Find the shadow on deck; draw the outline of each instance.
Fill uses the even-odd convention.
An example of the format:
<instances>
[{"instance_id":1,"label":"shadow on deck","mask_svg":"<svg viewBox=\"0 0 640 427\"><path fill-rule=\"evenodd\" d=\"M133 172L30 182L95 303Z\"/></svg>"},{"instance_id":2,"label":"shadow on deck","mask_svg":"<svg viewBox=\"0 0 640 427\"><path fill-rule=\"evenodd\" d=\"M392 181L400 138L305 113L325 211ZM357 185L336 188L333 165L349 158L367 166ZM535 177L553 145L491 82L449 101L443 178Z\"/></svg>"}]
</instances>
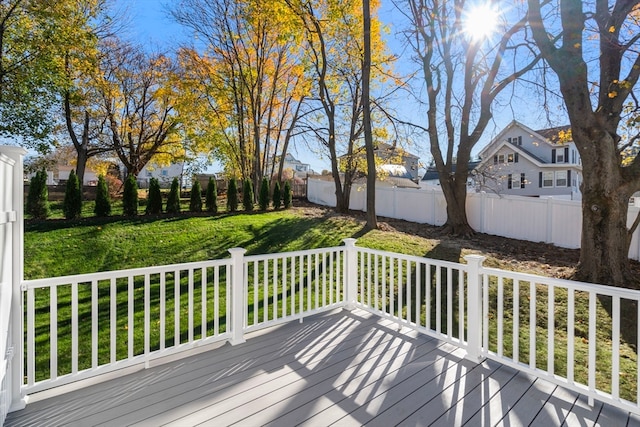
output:
<instances>
[{"instance_id":1,"label":"shadow on deck","mask_svg":"<svg viewBox=\"0 0 640 427\"><path fill-rule=\"evenodd\" d=\"M246 343L236 346L226 345L102 382L60 394L56 391L44 392L33 397L26 409L9 414L5 426L100 425L231 425L316 426L339 425L347 426L438 425L446 426L515 425L592 425L613 426L640 425L638 418L611 406L596 402L594 407L588 406L586 397L492 361L477 364L463 359L464 350L406 329L400 330L398 325L361 310L339 311L307 318L302 324L295 322L249 335Z\"/></svg>"}]
</instances>

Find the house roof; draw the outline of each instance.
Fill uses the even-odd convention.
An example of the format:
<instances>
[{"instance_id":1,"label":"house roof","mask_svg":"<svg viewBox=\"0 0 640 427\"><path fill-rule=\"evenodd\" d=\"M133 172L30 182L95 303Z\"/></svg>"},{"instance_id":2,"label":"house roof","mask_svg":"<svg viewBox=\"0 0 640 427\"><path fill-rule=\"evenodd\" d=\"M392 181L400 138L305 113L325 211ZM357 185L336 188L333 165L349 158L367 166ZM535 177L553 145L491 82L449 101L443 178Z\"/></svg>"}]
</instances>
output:
<instances>
[{"instance_id":1,"label":"house roof","mask_svg":"<svg viewBox=\"0 0 640 427\"><path fill-rule=\"evenodd\" d=\"M439 175L438 172L434 166L428 168L422 179L424 181L428 181L435 180L439 179ZM480 162L478 161L468 162L468 170L471 171L475 169ZM453 164L452 167L452 172L456 171L457 164Z\"/></svg>"},{"instance_id":2,"label":"house roof","mask_svg":"<svg viewBox=\"0 0 640 427\"><path fill-rule=\"evenodd\" d=\"M400 156L416 159L419 159L419 156L411 153L402 148L395 145L380 142L376 144L376 145L374 150L378 152L382 151L384 152L395 153ZM361 146L354 149L354 154L365 154L365 147ZM346 153L338 157L342 158L346 156Z\"/></svg>"},{"instance_id":3,"label":"house roof","mask_svg":"<svg viewBox=\"0 0 640 427\"><path fill-rule=\"evenodd\" d=\"M561 134L566 133L571 131L571 125L562 126L537 130L534 132L546 139L553 144L557 144L561 143L560 138Z\"/></svg>"}]
</instances>

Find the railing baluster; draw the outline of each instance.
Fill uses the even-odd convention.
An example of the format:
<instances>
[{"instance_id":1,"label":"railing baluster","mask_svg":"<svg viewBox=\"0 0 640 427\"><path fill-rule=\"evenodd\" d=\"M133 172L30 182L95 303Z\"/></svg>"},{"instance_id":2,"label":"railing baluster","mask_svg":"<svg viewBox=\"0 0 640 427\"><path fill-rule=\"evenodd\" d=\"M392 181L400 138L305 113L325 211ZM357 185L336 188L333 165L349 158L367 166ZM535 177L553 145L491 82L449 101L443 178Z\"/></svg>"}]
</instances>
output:
<instances>
[{"instance_id":1,"label":"railing baluster","mask_svg":"<svg viewBox=\"0 0 640 427\"><path fill-rule=\"evenodd\" d=\"M165 350L166 330L166 272L160 272L160 326L159 336L160 341L159 345L161 350Z\"/></svg>"},{"instance_id":2,"label":"railing baluster","mask_svg":"<svg viewBox=\"0 0 640 427\"><path fill-rule=\"evenodd\" d=\"M464 287L464 274L461 268L458 271L458 304L459 310L458 327L458 337L460 342L464 342L464 328L465 324L464 319L465 308Z\"/></svg>"},{"instance_id":3,"label":"railing baluster","mask_svg":"<svg viewBox=\"0 0 640 427\"><path fill-rule=\"evenodd\" d=\"M115 363L117 359L117 291L117 282L115 277L111 277L110 282L110 363Z\"/></svg>"},{"instance_id":4,"label":"railing baluster","mask_svg":"<svg viewBox=\"0 0 640 427\"><path fill-rule=\"evenodd\" d=\"M379 258L380 258L376 253L374 256L374 289L375 291L374 296L374 300L375 308L376 310L380 309L379 301L380 297L379 284Z\"/></svg>"},{"instance_id":5,"label":"railing baluster","mask_svg":"<svg viewBox=\"0 0 640 427\"><path fill-rule=\"evenodd\" d=\"M453 336L452 328L453 330L453 271L451 267L447 267L447 314L446 312L447 320L447 336L451 339Z\"/></svg>"},{"instance_id":6,"label":"railing baluster","mask_svg":"<svg viewBox=\"0 0 640 427\"><path fill-rule=\"evenodd\" d=\"M93 369L97 368L98 364L98 336L99 328L98 321L99 317L98 300L98 281L93 279L92 284L92 299L91 297L92 305L92 332L91 349L92 360L91 365Z\"/></svg>"},{"instance_id":7,"label":"railing baluster","mask_svg":"<svg viewBox=\"0 0 640 427\"><path fill-rule=\"evenodd\" d=\"M147 358L150 352L150 342L151 328L150 313L151 309L150 304L150 274L144 274L144 353Z\"/></svg>"},{"instance_id":8,"label":"railing baluster","mask_svg":"<svg viewBox=\"0 0 640 427\"><path fill-rule=\"evenodd\" d=\"M204 267L201 270L201 338L204 339L208 336L207 326L208 315L207 298L208 268Z\"/></svg>"},{"instance_id":9,"label":"railing baluster","mask_svg":"<svg viewBox=\"0 0 640 427\"><path fill-rule=\"evenodd\" d=\"M395 302L395 275L397 274L396 265L395 261L397 258L390 256L389 259L389 302L390 300L389 307L389 312L387 312L393 316L397 316Z\"/></svg>"},{"instance_id":10,"label":"railing baluster","mask_svg":"<svg viewBox=\"0 0 640 427\"><path fill-rule=\"evenodd\" d=\"M529 329L530 327L529 335L530 339L529 346L529 365L531 369L536 369L536 326L537 322L536 315L536 283L532 281L530 283L530 312Z\"/></svg>"},{"instance_id":11,"label":"railing baluster","mask_svg":"<svg viewBox=\"0 0 640 427\"><path fill-rule=\"evenodd\" d=\"M483 333L482 331L483 338L483 342L482 346L484 351L489 351L489 316L488 312L489 306L489 274L483 274L482 285L482 317ZM469 301L469 304L475 303L473 301Z\"/></svg>"},{"instance_id":12,"label":"railing baluster","mask_svg":"<svg viewBox=\"0 0 640 427\"><path fill-rule=\"evenodd\" d=\"M330 283L329 290L329 304L332 305L334 301L333 298L333 294L335 286L334 277L334 258L335 254L334 252L330 252L328 253L329 257L329 285Z\"/></svg>"},{"instance_id":13,"label":"railing baluster","mask_svg":"<svg viewBox=\"0 0 640 427\"><path fill-rule=\"evenodd\" d=\"M218 336L220 332L220 323L219 319L220 313L220 301L219 303L220 295L220 267L215 265L214 270L214 311L213 315L214 325L214 336ZM229 269L227 267L226 272L227 280L228 281ZM228 289L229 289L227 281L227 286L225 294L229 294ZM228 314L229 310L224 309ZM228 323L224 324L228 326ZM228 305L225 306L228 307Z\"/></svg>"},{"instance_id":14,"label":"railing baluster","mask_svg":"<svg viewBox=\"0 0 640 427\"><path fill-rule=\"evenodd\" d=\"M320 280L319 271L319 255L317 252L315 255L315 307L317 310L320 306L321 307L319 303L319 290L320 286L319 284Z\"/></svg>"},{"instance_id":15,"label":"railing baluster","mask_svg":"<svg viewBox=\"0 0 640 427\"><path fill-rule=\"evenodd\" d=\"M431 323L432 308L431 305L431 291L433 276L431 264L425 262L425 277L426 281L425 292L425 326L428 330L432 330Z\"/></svg>"},{"instance_id":16,"label":"railing baluster","mask_svg":"<svg viewBox=\"0 0 640 427\"><path fill-rule=\"evenodd\" d=\"M282 291L283 295L282 304L282 316L283 318L287 316L287 293L288 295L287 288L287 258L283 256L282 260L283 264L282 273Z\"/></svg>"},{"instance_id":17,"label":"railing baluster","mask_svg":"<svg viewBox=\"0 0 640 427\"><path fill-rule=\"evenodd\" d=\"M442 315L441 311L442 307L442 277L441 271L442 267L438 266L436 268L436 308L435 306L436 314L436 330L438 333L442 333L442 318L441 320Z\"/></svg>"},{"instance_id":18,"label":"railing baluster","mask_svg":"<svg viewBox=\"0 0 640 427\"><path fill-rule=\"evenodd\" d=\"M415 295L416 307L416 313L415 320L418 327L422 326L421 315L422 317L422 302L421 287L422 273L421 275L422 269L422 263L417 261L415 263L415 281L416 285L415 287L416 291Z\"/></svg>"},{"instance_id":19,"label":"railing baluster","mask_svg":"<svg viewBox=\"0 0 640 427\"><path fill-rule=\"evenodd\" d=\"M304 287L304 255L299 255L299 278L298 282L299 292L299 314L302 315L304 311L304 300L305 296Z\"/></svg>"},{"instance_id":20,"label":"railing baluster","mask_svg":"<svg viewBox=\"0 0 640 427\"><path fill-rule=\"evenodd\" d=\"M515 279L514 278L513 285L513 343L512 360L517 363L519 362L519 327L520 329L519 320L520 307L519 288L519 280Z\"/></svg>"},{"instance_id":21,"label":"railing baluster","mask_svg":"<svg viewBox=\"0 0 640 427\"><path fill-rule=\"evenodd\" d=\"M180 321L181 292L181 286L180 271L175 269L174 274L174 346L177 346L181 344Z\"/></svg>"},{"instance_id":22,"label":"railing baluster","mask_svg":"<svg viewBox=\"0 0 640 427\"><path fill-rule=\"evenodd\" d=\"M194 276L194 270L191 268L189 268L188 273L188 341L189 343L193 342L194 338Z\"/></svg>"},{"instance_id":23,"label":"railing baluster","mask_svg":"<svg viewBox=\"0 0 640 427\"><path fill-rule=\"evenodd\" d=\"M574 336L575 330L575 297L573 289L567 289L567 341L568 345L567 350L567 378L569 382L574 382L574 366L575 362L574 358L575 350Z\"/></svg>"},{"instance_id":24,"label":"railing baluster","mask_svg":"<svg viewBox=\"0 0 640 427\"><path fill-rule=\"evenodd\" d=\"M613 299L612 310L612 356L611 371L612 384L611 386L612 394L615 399L619 398L620 361L620 297L614 295Z\"/></svg>"},{"instance_id":25,"label":"railing baluster","mask_svg":"<svg viewBox=\"0 0 640 427\"><path fill-rule=\"evenodd\" d=\"M548 310L547 339L547 372L551 375L553 375L555 366L554 367L555 343L555 290L554 286L548 286Z\"/></svg>"},{"instance_id":26,"label":"railing baluster","mask_svg":"<svg viewBox=\"0 0 640 427\"><path fill-rule=\"evenodd\" d=\"M276 320L279 318L278 313L278 301L279 297L278 296L280 292L278 282L278 267L279 259L273 259L273 291L274 295L273 300L273 319Z\"/></svg>"},{"instance_id":27,"label":"railing baluster","mask_svg":"<svg viewBox=\"0 0 640 427\"><path fill-rule=\"evenodd\" d=\"M128 322L127 326L128 334L128 357L132 358L134 354L134 279L133 275L128 275Z\"/></svg>"},{"instance_id":28,"label":"railing baluster","mask_svg":"<svg viewBox=\"0 0 640 427\"><path fill-rule=\"evenodd\" d=\"M27 366L27 385L32 386L35 381L35 289L28 289L27 292Z\"/></svg>"},{"instance_id":29,"label":"railing baluster","mask_svg":"<svg viewBox=\"0 0 640 427\"><path fill-rule=\"evenodd\" d=\"M264 276L263 283L263 306L264 304L263 313L263 321L266 322L269 320L269 311L270 307L269 302L269 272L268 261L266 258L263 263L264 267L263 276Z\"/></svg>"},{"instance_id":30,"label":"railing baluster","mask_svg":"<svg viewBox=\"0 0 640 427\"><path fill-rule=\"evenodd\" d=\"M386 256L381 256L382 262L382 302L381 300L382 307L382 311L387 314L387 305L386 284L387 275L386 270Z\"/></svg>"},{"instance_id":31,"label":"railing baluster","mask_svg":"<svg viewBox=\"0 0 640 427\"><path fill-rule=\"evenodd\" d=\"M411 283L412 262L406 259L406 267L407 277L406 281L407 295L406 301L407 313L407 322L412 323L412 317L411 313L413 308L412 299L412 281Z\"/></svg>"},{"instance_id":32,"label":"railing baluster","mask_svg":"<svg viewBox=\"0 0 640 427\"><path fill-rule=\"evenodd\" d=\"M259 301L259 295L260 287L258 275L259 265L259 261L256 261L250 264L253 266L253 292L254 296L253 301L253 323L254 325L258 324L259 320L259 309L258 305Z\"/></svg>"},{"instance_id":33,"label":"railing baluster","mask_svg":"<svg viewBox=\"0 0 640 427\"><path fill-rule=\"evenodd\" d=\"M57 346L58 342L57 319L58 306L57 299L57 286L50 287L50 373L51 379L56 379L58 375L58 370L57 366L58 354Z\"/></svg>"},{"instance_id":34,"label":"railing baluster","mask_svg":"<svg viewBox=\"0 0 640 427\"><path fill-rule=\"evenodd\" d=\"M589 292L589 331L588 354L588 386L591 393L595 392L596 386L596 313L596 296L595 292Z\"/></svg>"},{"instance_id":35,"label":"railing baluster","mask_svg":"<svg viewBox=\"0 0 640 427\"><path fill-rule=\"evenodd\" d=\"M291 301L290 300L291 305L290 310L292 315L296 315L296 308L295 301L297 296L296 287L296 257L292 255L290 264L291 264Z\"/></svg>"},{"instance_id":36,"label":"railing baluster","mask_svg":"<svg viewBox=\"0 0 640 427\"><path fill-rule=\"evenodd\" d=\"M500 357L503 355L504 341L503 343L504 332L503 328L504 324L504 279L501 275L498 278L497 307L498 312L497 315L497 352Z\"/></svg>"},{"instance_id":37,"label":"railing baluster","mask_svg":"<svg viewBox=\"0 0 640 427\"><path fill-rule=\"evenodd\" d=\"M71 285L71 371L74 375L78 372L78 359L79 355L78 346L78 283L74 281Z\"/></svg>"}]
</instances>

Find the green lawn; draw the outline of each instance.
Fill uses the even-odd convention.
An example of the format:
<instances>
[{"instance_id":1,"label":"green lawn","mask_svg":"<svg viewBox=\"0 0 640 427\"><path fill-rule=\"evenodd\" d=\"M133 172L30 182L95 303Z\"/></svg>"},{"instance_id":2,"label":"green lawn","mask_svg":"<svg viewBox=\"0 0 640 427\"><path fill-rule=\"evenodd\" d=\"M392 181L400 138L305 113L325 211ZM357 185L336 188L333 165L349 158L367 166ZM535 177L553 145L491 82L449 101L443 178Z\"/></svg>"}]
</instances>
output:
<instances>
[{"instance_id":1,"label":"green lawn","mask_svg":"<svg viewBox=\"0 0 640 427\"><path fill-rule=\"evenodd\" d=\"M382 231L366 231L361 223L352 218L334 215L328 211L321 215L300 209L283 211L193 216L188 215L151 217L142 216L131 219L116 216L104 219L88 218L70 222L61 220L27 223L25 237L25 275L28 279L224 258L229 256L227 249L242 246L251 254L282 252L340 245L344 238L357 237L359 246L458 262L467 252L453 250L438 242L398 232ZM610 352L604 350L611 347L611 319L600 301L598 307L598 382L601 386L610 380ZM566 292L558 291L555 296L556 328L555 367L560 374L566 372L567 311ZM587 310L583 298L576 297L576 320L574 341L576 345L576 380L586 383L586 348L589 340L584 330ZM35 338L41 347L37 355L37 369L45 376L48 372L48 293L40 290L36 300L38 311L37 327L43 332ZM635 366L637 357L634 346L623 342L621 346L621 393L626 399L635 400L636 371ZM546 331L548 306L544 289L539 289L540 297L536 306L537 318L537 366L546 368ZM529 311L528 298L529 286L523 282L520 289L520 361L527 363L529 325L525 318ZM510 307L513 296L510 290L511 282L506 282L505 287L504 353L511 356L513 350L511 343L513 319ZM70 338L61 330L59 345L59 374L68 373ZM490 348L496 352L495 333L497 326L495 301L497 284L491 281ZM101 363L108 361L108 320L101 315L100 325ZM139 354L143 347L142 311L135 310L135 353ZM126 353L126 315L118 321L118 353ZM69 311L70 292L61 289L58 296L59 316L66 316ZM118 285L118 307L126 308L126 282ZM108 290L106 286L101 293L100 307L108 307ZM79 310L88 320L91 311L89 299L85 299L84 307ZM142 283L136 283L137 307L141 302ZM495 265L501 261L488 257L486 265ZM183 335L187 333L186 318L181 321ZM90 348L83 348L89 343L83 342L80 349L90 354ZM169 307L174 306L171 297L166 301ZM173 321L169 311L166 324ZM81 327L90 328L90 322L85 322ZM226 327L220 318L221 331ZM70 326L64 321L63 329ZM187 301L179 301L183 307Z\"/></svg>"}]
</instances>

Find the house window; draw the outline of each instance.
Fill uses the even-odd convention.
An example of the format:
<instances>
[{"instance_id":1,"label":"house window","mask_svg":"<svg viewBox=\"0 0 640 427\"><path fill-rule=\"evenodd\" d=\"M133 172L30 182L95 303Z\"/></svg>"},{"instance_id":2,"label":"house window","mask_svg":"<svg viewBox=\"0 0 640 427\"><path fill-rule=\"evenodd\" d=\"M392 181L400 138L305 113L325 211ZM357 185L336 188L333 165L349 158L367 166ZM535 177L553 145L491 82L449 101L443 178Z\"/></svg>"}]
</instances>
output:
<instances>
[{"instance_id":1,"label":"house window","mask_svg":"<svg viewBox=\"0 0 640 427\"><path fill-rule=\"evenodd\" d=\"M567 171L557 171L555 172L556 176L556 186L559 187L566 187L567 185Z\"/></svg>"},{"instance_id":2,"label":"house window","mask_svg":"<svg viewBox=\"0 0 640 427\"><path fill-rule=\"evenodd\" d=\"M545 187L553 187L554 181L554 173L552 172L543 172L542 175L542 186Z\"/></svg>"},{"instance_id":3,"label":"house window","mask_svg":"<svg viewBox=\"0 0 640 427\"><path fill-rule=\"evenodd\" d=\"M522 144L522 137L520 136L516 136L518 137L513 137L507 138L507 141L512 144L514 145L521 146Z\"/></svg>"},{"instance_id":4,"label":"house window","mask_svg":"<svg viewBox=\"0 0 640 427\"><path fill-rule=\"evenodd\" d=\"M505 156L503 154L499 154L501 155L498 155L498 163L502 164L505 163Z\"/></svg>"},{"instance_id":5,"label":"house window","mask_svg":"<svg viewBox=\"0 0 640 427\"><path fill-rule=\"evenodd\" d=\"M556 158L556 162L559 163L564 163L564 159L563 154L558 154Z\"/></svg>"},{"instance_id":6,"label":"house window","mask_svg":"<svg viewBox=\"0 0 640 427\"><path fill-rule=\"evenodd\" d=\"M161 172L161 175L164 176L168 176L168 171L167 169L163 169Z\"/></svg>"},{"instance_id":7,"label":"house window","mask_svg":"<svg viewBox=\"0 0 640 427\"><path fill-rule=\"evenodd\" d=\"M514 154L512 153L507 155L507 162L509 163L513 163L514 161Z\"/></svg>"},{"instance_id":8,"label":"house window","mask_svg":"<svg viewBox=\"0 0 640 427\"><path fill-rule=\"evenodd\" d=\"M512 174L508 174L508 189L512 189L513 187L513 181Z\"/></svg>"},{"instance_id":9,"label":"house window","mask_svg":"<svg viewBox=\"0 0 640 427\"><path fill-rule=\"evenodd\" d=\"M525 188L526 180L525 173L521 173L520 178L520 188L523 189Z\"/></svg>"},{"instance_id":10,"label":"house window","mask_svg":"<svg viewBox=\"0 0 640 427\"><path fill-rule=\"evenodd\" d=\"M498 164L498 156L496 155L494 155L493 162L494 160L494 165Z\"/></svg>"},{"instance_id":11,"label":"house window","mask_svg":"<svg viewBox=\"0 0 640 427\"><path fill-rule=\"evenodd\" d=\"M152 177L153 176L152 172L148 170L146 173L147 178L148 177Z\"/></svg>"}]
</instances>

